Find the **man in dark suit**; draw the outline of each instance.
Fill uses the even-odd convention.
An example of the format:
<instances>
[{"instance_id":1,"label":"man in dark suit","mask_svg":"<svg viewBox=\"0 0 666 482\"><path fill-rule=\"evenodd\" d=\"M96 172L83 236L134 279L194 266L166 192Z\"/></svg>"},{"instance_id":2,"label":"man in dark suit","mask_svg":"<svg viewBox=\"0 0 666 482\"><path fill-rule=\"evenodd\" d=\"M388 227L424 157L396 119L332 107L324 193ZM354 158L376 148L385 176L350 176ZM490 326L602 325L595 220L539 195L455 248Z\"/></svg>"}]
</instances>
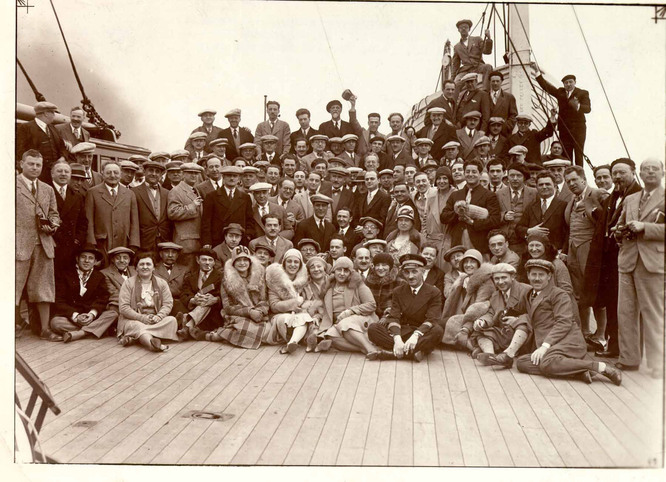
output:
<instances>
[{"instance_id":1,"label":"man in dark suit","mask_svg":"<svg viewBox=\"0 0 666 482\"><path fill-rule=\"evenodd\" d=\"M391 306L389 314L385 319L386 323L372 323L368 329L368 338L375 344L383 349L393 351L380 353L380 358L402 358L406 356L417 362L422 361L441 341L444 330L438 323L442 309L442 296L440 291L433 286L424 282L424 268L427 262L421 255L407 254L400 258L402 275L407 282L401 285L393 291Z\"/></svg>"},{"instance_id":2,"label":"man in dark suit","mask_svg":"<svg viewBox=\"0 0 666 482\"><path fill-rule=\"evenodd\" d=\"M491 147L490 154L497 158L503 158L507 157L508 151L508 139L502 133L506 121L500 117L490 117L488 125L488 131L487 135L491 143Z\"/></svg>"},{"instance_id":3,"label":"man in dark suit","mask_svg":"<svg viewBox=\"0 0 666 482\"><path fill-rule=\"evenodd\" d=\"M201 197L205 199L206 195L219 189L223 186L222 174L221 171L223 167L222 161L216 157L209 157L204 163L204 165L206 180L195 185L196 190L198 191Z\"/></svg>"},{"instance_id":4,"label":"man in dark suit","mask_svg":"<svg viewBox=\"0 0 666 482\"><path fill-rule=\"evenodd\" d=\"M518 114L516 100L514 96L510 93L503 91L502 87L503 75L500 71L494 71L489 74L490 84L491 88L489 92L490 100L490 118L497 117L504 119L502 134L505 136L510 136L516 123L516 117Z\"/></svg>"},{"instance_id":5,"label":"man in dark suit","mask_svg":"<svg viewBox=\"0 0 666 482\"><path fill-rule=\"evenodd\" d=\"M216 253L211 249L204 248L198 252L196 259L197 266L186 274L183 284L183 290L179 300L188 312L176 314L181 328L180 334L187 334L197 340L205 340L206 331L211 331L222 325L224 321L221 314L222 309L220 291L222 280L222 272L215 268L215 263L218 258Z\"/></svg>"},{"instance_id":6,"label":"man in dark suit","mask_svg":"<svg viewBox=\"0 0 666 482\"><path fill-rule=\"evenodd\" d=\"M420 232L421 230L421 221L418 210L410 194L406 183L402 182L394 183L393 194L393 199L390 205L385 219L384 228L385 233L389 234L397 228L397 214L399 209L403 206L408 205L412 207L414 211L414 229Z\"/></svg>"},{"instance_id":7,"label":"man in dark suit","mask_svg":"<svg viewBox=\"0 0 666 482\"><path fill-rule=\"evenodd\" d=\"M531 204L527 206L516 228L516 233L519 240L526 239L528 234L537 233L547 237L557 250L562 250L568 235L568 230L564 215L567 203L555 197L555 184L552 174L542 171L537 176L536 180L538 197Z\"/></svg>"},{"instance_id":8,"label":"man in dark suit","mask_svg":"<svg viewBox=\"0 0 666 482\"><path fill-rule=\"evenodd\" d=\"M464 126L456 131L456 139L460 144L460 156L465 160L474 158L475 143L483 137L484 137L484 131L478 128L481 118L480 112L476 111L470 111L464 115L462 121Z\"/></svg>"},{"instance_id":9,"label":"man in dark suit","mask_svg":"<svg viewBox=\"0 0 666 482\"><path fill-rule=\"evenodd\" d=\"M553 126L555 122L555 114L551 116L550 122L547 122L543 129L538 131L534 129L529 129L533 119L529 115L521 114L516 117L518 131L510 136L508 140L508 150L517 145L523 145L528 151L526 155L526 162L540 165L542 164L540 146L543 141L553 135Z\"/></svg>"},{"instance_id":10,"label":"man in dark suit","mask_svg":"<svg viewBox=\"0 0 666 482\"><path fill-rule=\"evenodd\" d=\"M442 147L450 141L456 140L455 128L443 121L446 113L445 109L440 107L431 107L428 111L432 125L425 126L416 133L416 138L427 138L434 141L430 151L433 158L439 160L443 155Z\"/></svg>"},{"instance_id":11,"label":"man in dark suit","mask_svg":"<svg viewBox=\"0 0 666 482\"><path fill-rule=\"evenodd\" d=\"M461 36L460 41L454 47L454 53L451 64L452 70L452 75L457 85L465 75L471 72L483 74L483 83L484 89L488 90L488 75L492 70L492 66L484 63L482 56L492 54L493 42L490 36L490 30L486 29L484 38L468 35L473 25L470 19L464 19L457 22L456 26Z\"/></svg>"},{"instance_id":12,"label":"man in dark suit","mask_svg":"<svg viewBox=\"0 0 666 482\"><path fill-rule=\"evenodd\" d=\"M558 132L566 155L573 161L576 165L583 166L583 153L586 136L586 123L585 114L591 113L591 105L588 91L576 87L576 76L569 74L562 78L563 87L558 88L551 84L537 71L536 81L544 90L557 99L559 109Z\"/></svg>"},{"instance_id":13,"label":"man in dark suit","mask_svg":"<svg viewBox=\"0 0 666 482\"><path fill-rule=\"evenodd\" d=\"M79 340L90 334L100 339L118 317L118 313L113 310L106 310L109 299L109 292L104 274L95 269L95 265L101 262L104 257L102 253L93 246L87 245L76 250L76 259L71 261L70 267L59 273L56 283L56 299L53 309L53 317L50 322L51 329L56 333L63 336L64 343Z\"/></svg>"},{"instance_id":14,"label":"man in dark suit","mask_svg":"<svg viewBox=\"0 0 666 482\"><path fill-rule=\"evenodd\" d=\"M331 184L330 192L330 196L332 200L332 221L337 227L337 213L340 208L346 208L350 210L350 212L354 212L355 195L346 185L349 178L349 173L345 168L335 166L328 169L328 173Z\"/></svg>"},{"instance_id":15,"label":"man in dark suit","mask_svg":"<svg viewBox=\"0 0 666 482\"><path fill-rule=\"evenodd\" d=\"M295 151L297 141L303 139L307 141L307 154L312 153L312 147L310 144L310 138L314 135L319 134L319 131L310 126L311 117L310 110L303 108L301 108L296 111L296 116L301 127L290 134L291 149L290 154L296 154L296 149Z\"/></svg>"},{"instance_id":16,"label":"man in dark suit","mask_svg":"<svg viewBox=\"0 0 666 482\"><path fill-rule=\"evenodd\" d=\"M354 130L354 134L358 137L358 145L357 152L362 160L371 150L371 139L376 137L385 138L384 134L380 133L378 129L381 123L381 116L377 113L372 113L368 114L368 128L363 128L358 121L356 109L356 104L357 96L353 95L349 99L351 106L349 112L350 122Z\"/></svg>"},{"instance_id":17,"label":"man in dark suit","mask_svg":"<svg viewBox=\"0 0 666 482\"><path fill-rule=\"evenodd\" d=\"M291 240L294 234L292 222L288 216L285 209L277 204L269 200L269 195L272 187L269 183L259 182L252 185L249 190L255 201L252 208L253 215L257 228L254 238L266 235L264 223L261 219L269 213L277 216L283 229L279 234L287 240Z\"/></svg>"},{"instance_id":18,"label":"man in dark suit","mask_svg":"<svg viewBox=\"0 0 666 482\"><path fill-rule=\"evenodd\" d=\"M213 152L209 142L211 142L219 137L222 130L220 127L214 125L216 111L212 109L205 109L198 114L202 122L202 125L192 130L191 134L198 133L203 133L207 136L205 138L204 151L207 153ZM184 147L188 152L193 150L192 140L189 137Z\"/></svg>"},{"instance_id":19,"label":"man in dark suit","mask_svg":"<svg viewBox=\"0 0 666 482\"><path fill-rule=\"evenodd\" d=\"M430 116L427 112L431 107L439 107L445 109L445 122L447 121L453 125L455 122L455 113L457 105L455 96L456 84L451 80L449 80L444 83L442 95L432 100L426 107L426 113L424 124L427 126L431 124Z\"/></svg>"},{"instance_id":20,"label":"man in dark suit","mask_svg":"<svg viewBox=\"0 0 666 482\"><path fill-rule=\"evenodd\" d=\"M355 223L353 217L353 210L348 206L343 206L338 209L336 216L336 223L338 231L338 236L342 238L345 246L347 254L351 254L354 247L362 241L363 237L361 233L355 231L354 227Z\"/></svg>"},{"instance_id":21,"label":"man in dark suit","mask_svg":"<svg viewBox=\"0 0 666 482\"><path fill-rule=\"evenodd\" d=\"M61 225L53 236L56 245L54 265L57 273L71 266L74 258L74 252L85 243L88 225L85 210L85 197L78 191L68 186L72 173L72 167L65 162L60 161L52 166L52 186L55 192L57 207L61 221ZM77 167L77 176L83 174L81 169Z\"/></svg>"},{"instance_id":22,"label":"man in dark suit","mask_svg":"<svg viewBox=\"0 0 666 482\"><path fill-rule=\"evenodd\" d=\"M472 246L482 253L490 253L487 241L487 236L490 230L497 228L501 223L499 203L495 194L482 187L479 181L483 167L478 160L469 160L464 163L465 187L460 190L452 192L440 216L440 221L448 226L452 237L451 244L455 246L462 244L463 234L467 230ZM458 201L463 201L467 204L482 207L488 211L488 215L483 219L470 217L468 209L463 206L455 206Z\"/></svg>"},{"instance_id":23,"label":"man in dark suit","mask_svg":"<svg viewBox=\"0 0 666 482\"><path fill-rule=\"evenodd\" d=\"M424 268L424 278L426 283L435 286L443 295L445 273L435 265L439 252L438 247L433 243L424 243L421 249L421 255L426 261Z\"/></svg>"},{"instance_id":24,"label":"man in dark suit","mask_svg":"<svg viewBox=\"0 0 666 482\"><path fill-rule=\"evenodd\" d=\"M465 85L465 90L459 95L456 112L456 124L461 127L465 125L464 116L470 112L480 112L480 118L479 129L485 132L487 129L487 124L491 116L490 114L491 104L490 97L487 91L478 89L476 85L477 77L476 73L471 73L465 75L462 79Z\"/></svg>"},{"instance_id":25,"label":"man in dark suit","mask_svg":"<svg viewBox=\"0 0 666 482\"><path fill-rule=\"evenodd\" d=\"M223 177L224 186L216 191L207 194L204 200L201 224L201 242L204 247L211 247L216 246L224 241L223 228L230 223L236 223L245 227L245 235L248 240L254 238L257 230L252 210L252 199L248 194L237 187L242 172L241 168L234 166L226 166L221 169Z\"/></svg>"},{"instance_id":26,"label":"man in dark suit","mask_svg":"<svg viewBox=\"0 0 666 482\"><path fill-rule=\"evenodd\" d=\"M94 186L102 184L103 180L103 176L92 168L92 163L96 147L95 143L85 142L81 142L71 148L70 153L74 158L76 163L83 166L86 176L85 180L80 182L77 189L85 196L88 190Z\"/></svg>"},{"instance_id":27,"label":"man in dark suit","mask_svg":"<svg viewBox=\"0 0 666 482\"><path fill-rule=\"evenodd\" d=\"M91 134L81 126L85 118L85 111L79 106L74 106L70 112L70 122L57 125L55 127L58 132L65 143L69 152L73 146L74 146L81 142L88 142ZM67 157L70 162L75 162L74 156L70 153Z\"/></svg>"},{"instance_id":28,"label":"man in dark suit","mask_svg":"<svg viewBox=\"0 0 666 482\"><path fill-rule=\"evenodd\" d=\"M183 249L183 247L173 242L162 242L157 245L158 253L160 260L155 266L155 275L160 277L167 281L174 303L172 310L170 314L174 316L180 311L186 311L180 301L185 276L188 271L188 266L178 263L178 259Z\"/></svg>"},{"instance_id":29,"label":"man in dark suit","mask_svg":"<svg viewBox=\"0 0 666 482\"><path fill-rule=\"evenodd\" d=\"M139 219L140 247L145 250L156 252L158 244L171 240L172 224L168 217L167 211L168 199L168 191L158 183L165 170L164 165L154 161L144 163L145 182L138 186L132 188L137 200Z\"/></svg>"},{"instance_id":30,"label":"man in dark suit","mask_svg":"<svg viewBox=\"0 0 666 482\"><path fill-rule=\"evenodd\" d=\"M16 129L15 154L15 158L17 165L21 161L23 153L31 149L35 149L40 152L43 160L43 166L40 178L44 183L51 183L51 167L57 160L64 159L67 154L67 150L66 145L53 124L58 107L51 103L47 102L39 102L34 106L35 114L35 118L28 122L18 125Z\"/></svg>"},{"instance_id":31,"label":"man in dark suit","mask_svg":"<svg viewBox=\"0 0 666 482\"><path fill-rule=\"evenodd\" d=\"M585 286L582 294L581 303L587 306L594 306L606 309L606 321L605 331L599 326L593 337L597 339L608 339L606 348L595 352L597 356L613 358L619 356L617 308L618 304L618 260L619 248L613 232L618 222L624 200L629 195L640 191L641 187L635 179L635 163L629 158L619 158L612 162L611 169L613 180L615 187L612 194L602 204L603 213L595 227L585 272Z\"/></svg>"},{"instance_id":32,"label":"man in dark suit","mask_svg":"<svg viewBox=\"0 0 666 482\"><path fill-rule=\"evenodd\" d=\"M327 104L326 109L331 115L331 120L321 123L318 130L320 134L326 135L329 139L335 137L341 138L348 134L354 134L354 130L351 124L348 122L341 120L340 116L342 111L342 105L340 101L336 100L332 100Z\"/></svg>"},{"instance_id":33,"label":"man in dark suit","mask_svg":"<svg viewBox=\"0 0 666 482\"><path fill-rule=\"evenodd\" d=\"M500 211L502 222L502 230L505 234L506 238L509 243L509 249L521 255L525 248L524 238L519 238L516 232L515 228L527 207L537 198L537 193L536 189L525 185L525 181L531 177L529 171L524 164L518 163L512 163L507 169L507 174L508 184L502 188L496 193L500 206Z\"/></svg>"},{"instance_id":34,"label":"man in dark suit","mask_svg":"<svg viewBox=\"0 0 666 482\"><path fill-rule=\"evenodd\" d=\"M575 320L571 298L565 291L555 286L552 282L554 267L551 262L539 259L530 259L525 265L532 289L524 294L516 308L517 312L522 312L521 318L529 323L532 329L536 349L532 353L517 357L517 368L520 372L551 377L575 377L592 384L592 375L597 373L603 375L619 386L622 380L621 372L609 364L586 359L586 345L581 331ZM520 318L509 316L504 319L512 325Z\"/></svg>"},{"instance_id":35,"label":"man in dark suit","mask_svg":"<svg viewBox=\"0 0 666 482\"><path fill-rule=\"evenodd\" d=\"M247 143L251 143L254 141L254 137L252 133L248 128L239 126L241 118L241 109L233 109L224 115L229 120L230 127L221 131L217 137L227 139L228 143L226 150L227 157L231 162L240 156L240 145Z\"/></svg>"},{"instance_id":36,"label":"man in dark suit","mask_svg":"<svg viewBox=\"0 0 666 482\"><path fill-rule=\"evenodd\" d=\"M303 239L311 239L317 242L320 247L328 247L332 236L336 234L336 229L334 225L325 219L327 213L332 202L331 198L322 194L316 194L311 197L314 215L298 223L295 230L293 241L294 245L298 245L299 241Z\"/></svg>"},{"instance_id":37,"label":"man in dark suit","mask_svg":"<svg viewBox=\"0 0 666 482\"><path fill-rule=\"evenodd\" d=\"M292 242L280 235L282 228L282 217L274 213L270 213L263 216L261 220L264 228L265 234L250 240L249 245L250 250L253 254L261 246L268 248L273 252L272 256L273 262L281 263L284 255L287 251L293 247Z\"/></svg>"},{"instance_id":38,"label":"man in dark suit","mask_svg":"<svg viewBox=\"0 0 666 482\"><path fill-rule=\"evenodd\" d=\"M408 166L409 165L415 165L414 161L411 154L411 146L402 135L392 135L387 138L387 144L391 147L386 149L391 151L384 165L380 164L379 170L388 169L394 169L396 165ZM394 117L398 118L396 114Z\"/></svg>"},{"instance_id":39,"label":"man in dark suit","mask_svg":"<svg viewBox=\"0 0 666 482\"><path fill-rule=\"evenodd\" d=\"M371 217L383 223L387 216L389 207L391 203L391 196L379 187L379 183L377 173L372 171L367 171L364 178L367 191L365 194L358 193L355 204L356 208L354 219L359 220L364 217Z\"/></svg>"}]
</instances>

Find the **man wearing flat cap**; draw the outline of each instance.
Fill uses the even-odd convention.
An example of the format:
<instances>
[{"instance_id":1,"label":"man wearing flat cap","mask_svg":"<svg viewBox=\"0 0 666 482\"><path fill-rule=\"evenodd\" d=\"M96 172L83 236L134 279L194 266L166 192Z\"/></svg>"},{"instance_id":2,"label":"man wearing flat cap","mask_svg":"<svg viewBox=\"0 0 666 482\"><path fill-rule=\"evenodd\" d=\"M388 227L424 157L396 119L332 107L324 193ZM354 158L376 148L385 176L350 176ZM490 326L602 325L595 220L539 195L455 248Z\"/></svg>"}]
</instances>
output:
<instances>
[{"instance_id":1,"label":"man wearing flat cap","mask_svg":"<svg viewBox=\"0 0 666 482\"><path fill-rule=\"evenodd\" d=\"M229 142L226 151L228 160L234 160L240 156L240 147L242 144L255 141L252 133L248 128L239 126L241 118L241 109L235 108L225 114L230 126L229 128L224 129L219 133L218 138L225 138Z\"/></svg>"},{"instance_id":2,"label":"man wearing flat cap","mask_svg":"<svg viewBox=\"0 0 666 482\"><path fill-rule=\"evenodd\" d=\"M553 127L556 122L557 114L552 110L550 119L542 129L538 131L530 128L533 120L531 116L524 114L519 114L516 118L518 131L510 136L508 140L508 148L510 149L517 145L521 145L527 148L526 162L541 165L541 143L546 139L553 135Z\"/></svg>"},{"instance_id":3,"label":"man wearing flat cap","mask_svg":"<svg viewBox=\"0 0 666 482\"><path fill-rule=\"evenodd\" d=\"M377 113L372 113L368 114L368 129L362 127L358 120L357 115L356 107L357 96L352 94L349 100L351 107L349 111L350 122L354 130L354 134L358 136L358 144L357 153L362 158L371 151L370 145L372 137L386 137L378 131L378 129L381 123L381 116Z\"/></svg>"},{"instance_id":4,"label":"man wearing flat cap","mask_svg":"<svg viewBox=\"0 0 666 482\"><path fill-rule=\"evenodd\" d=\"M268 119L258 124L255 131L254 139L254 143L260 146L261 153L264 148L261 142L263 137L267 135L275 136L277 138L275 152L278 158L283 154L290 152L291 146L291 138L290 140L291 131L287 122L279 119L280 113L280 104L274 100L269 100L266 104L266 110L268 115Z\"/></svg>"},{"instance_id":5,"label":"man wearing flat cap","mask_svg":"<svg viewBox=\"0 0 666 482\"><path fill-rule=\"evenodd\" d=\"M82 125L86 117L85 112L81 106L74 106L70 111L70 122L56 125L55 127L69 150L74 146L81 142L89 142L90 134ZM70 155L67 159L71 162L74 162L74 158Z\"/></svg>"},{"instance_id":6,"label":"man wearing flat cap","mask_svg":"<svg viewBox=\"0 0 666 482\"><path fill-rule=\"evenodd\" d=\"M537 82L545 91L557 100L559 109L558 128L558 133L564 149L565 155L577 165L583 167L583 155L586 136L586 123L585 114L591 113L591 106L589 92L576 87L576 76L571 74L565 75L562 79L563 87L558 88L546 80L542 74L537 70L536 75Z\"/></svg>"},{"instance_id":7,"label":"man wearing flat cap","mask_svg":"<svg viewBox=\"0 0 666 482\"><path fill-rule=\"evenodd\" d=\"M121 175L119 183L125 187L129 189L134 180L135 174L139 169L139 166L133 162L128 160L120 161Z\"/></svg>"},{"instance_id":8,"label":"man wearing flat cap","mask_svg":"<svg viewBox=\"0 0 666 482\"><path fill-rule=\"evenodd\" d=\"M490 140L491 147L490 154L497 158L503 158L507 157L508 146L508 138L502 134L505 129L505 125L506 121L500 117L491 116L488 123L488 131L486 134ZM509 131L507 135L512 134Z\"/></svg>"},{"instance_id":9,"label":"man wearing flat cap","mask_svg":"<svg viewBox=\"0 0 666 482\"><path fill-rule=\"evenodd\" d=\"M347 134L353 134L354 130L352 126L349 122L343 121L340 117L342 110L342 103L337 99L329 102L326 107L327 112L331 115L331 120L321 123L318 130L320 134L326 135L329 139L335 137L341 138Z\"/></svg>"},{"instance_id":10,"label":"man wearing flat cap","mask_svg":"<svg viewBox=\"0 0 666 482\"><path fill-rule=\"evenodd\" d=\"M67 149L65 143L53 124L58 107L50 102L39 102L34 106L35 118L25 123L18 125L16 129L15 152L15 159L17 167L20 162L24 153L32 148L39 151L43 160L43 164L40 178L43 182L50 183L51 179L51 167L58 159L64 159L67 154Z\"/></svg>"},{"instance_id":11,"label":"man wearing flat cap","mask_svg":"<svg viewBox=\"0 0 666 482\"><path fill-rule=\"evenodd\" d=\"M212 109L204 109L197 114L201 119L202 125L192 130L190 134L199 133L203 133L206 135L205 140L204 151L207 153L211 152L210 142L218 138L222 130L220 127L214 125L216 111ZM192 140L189 137L184 147L184 148L189 151L193 150Z\"/></svg>"},{"instance_id":12,"label":"man wearing flat cap","mask_svg":"<svg viewBox=\"0 0 666 482\"><path fill-rule=\"evenodd\" d=\"M190 153L190 160L199 163L204 159L207 154L206 149L206 134L201 132L194 132L189 136L188 141L190 143L190 147L187 149Z\"/></svg>"},{"instance_id":13,"label":"man wearing flat cap","mask_svg":"<svg viewBox=\"0 0 666 482\"><path fill-rule=\"evenodd\" d=\"M424 282L424 268L427 261L419 254L405 254L400 259L402 276L407 281L393 291L390 310L386 318L386 325L379 323L372 323L368 329L368 338L376 345L391 352L383 353L381 358L391 358L391 353L396 358L408 357L417 362L422 361L441 341L443 334L443 330L438 322L442 309L442 301L441 292L433 286Z\"/></svg>"},{"instance_id":14,"label":"man wearing flat cap","mask_svg":"<svg viewBox=\"0 0 666 482\"><path fill-rule=\"evenodd\" d=\"M203 208L203 196L195 187L198 180L203 171L202 167L194 163L186 163L180 166L183 173L183 181L167 193L167 215L173 226L173 241L182 247L182 264L189 265L193 262L192 255L200 249L200 231Z\"/></svg>"},{"instance_id":15,"label":"man wearing flat cap","mask_svg":"<svg viewBox=\"0 0 666 482\"><path fill-rule=\"evenodd\" d=\"M269 200L270 193L272 188L271 184L263 182L259 182L252 185L249 190L254 202L252 209L257 228L254 238L266 235L266 229L263 222L264 216L271 214L279 218L282 229L279 234L286 239L291 240L294 234L294 229L293 224L284 208L276 203Z\"/></svg>"},{"instance_id":16,"label":"man wearing flat cap","mask_svg":"<svg viewBox=\"0 0 666 482\"><path fill-rule=\"evenodd\" d=\"M140 245L141 249L156 252L158 244L171 240L172 224L167 215L168 193L169 191L160 185L159 181L166 168L160 163L152 160L143 164L145 182L138 186L132 188L137 200L139 219Z\"/></svg>"},{"instance_id":17,"label":"man wearing flat cap","mask_svg":"<svg viewBox=\"0 0 666 482\"><path fill-rule=\"evenodd\" d=\"M463 76L461 80L465 88L458 97L458 103L456 111L456 124L461 127L465 126L464 115L472 111L480 113L480 122L478 128L485 132L487 129L487 124L490 117L490 110L491 104L490 97L487 91L483 90L477 88L477 75L474 73L469 73Z\"/></svg>"},{"instance_id":18,"label":"man wearing flat cap","mask_svg":"<svg viewBox=\"0 0 666 482\"><path fill-rule=\"evenodd\" d=\"M159 243L156 247L159 258L159 260L155 266L155 274L167 281L169 288L174 300L174 305L170 314L174 316L180 311L185 311L183 306L179 301L182 291L183 282L189 266L184 265L179 257L183 249L181 245L169 241Z\"/></svg>"},{"instance_id":19,"label":"man wearing flat cap","mask_svg":"<svg viewBox=\"0 0 666 482\"><path fill-rule=\"evenodd\" d=\"M485 136L485 132L478 127L481 121L481 113L475 110L466 113L462 118L463 127L456 131L456 136L458 141L461 145L460 150L461 157L465 160L471 159L473 158L475 143L480 139Z\"/></svg>"},{"instance_id":20,"label":"man wearing flat cap","mask_svg":"<svg viewBox=\"0 0 666 482\"><path fill-rule=\"evenodd\" d=\"M493 42L490 36L490 30L486 29L484 38L469 35L472 25L471 20L464 19L457 22L456 26L461 36L460 40L454 47L454 53L451 64L452 70L452 76L458 86L463 76L469 73L479 73L483 74L483 89L489 91L488 80L488 75L492 70L492 66L484 63L482 56L492 54Z\"/></svg>"},{"instance_id":21,"label":"man wearing flat cap","mask_svg":"<svg viewBox=\"0 0 666 482\"><path fill-rule=\"evenodd\" d=\"M165 175L164 180L161 184L165 189L170 190L182 181L182 174L181 165L184 163L181 161L168 161L165 165L166 172ZM121 168L122 171L122 165Z\"/></svg>"},{"instance_id":22,"label":"man wearing flat cap","mask_svg":"<svg viewBox=\"0 0 666 482\"><path fill-rule=\"evenodd\" d=\"M211 150L210 156L220 159L222 165L230 165L231 163L227 157L227 153L228 141L226 138L217 138L208 143Z\"/></svg>"},{"instance_id":23,"label":"man wearing flat cap","mask_svg":"<svg viewBox=\"0 0 666 482\"><path fill-rule=\"evenodd\" d=\"M434 159L440 159L443 155L442 149L445 144L456 139L455 128L444 121L446 112L444 108L438 107L433 107L427 110L431 121L431 126L425 126L416 133L416 138L426 138L432 140L433 142L430 152Z\"/></svg>"},{"instance_id":24,"label":"man wearing flat cap","mask_svg":"<svg viewBox=\"0 0 666 482\"><path fill-rule=\"evenodd\" d=\"M317 193L310 197L313 210L313 215L299 222L296 226L292 241L296 246L300 240L306 238L313 239L321 246L328 246L331 238L337 231L334 225L325 218L330 211L330 207L333 201L329 196Z\"/></svg>"},{"instance_id":25,"label":"man wearing flat cap","mask_svg":"<svg viewBox=\"0 0 666 482\"><path fill-rule=\"evenodd\" d=\"M71 148L70 153L75 160L75 162L83 166L87 175L85 181L81 183L79 189L84 194L92 187L100 184L104 181L102 175L98 172L92 169L92 163L96 147L95 143L87 142L81 142Z\"/></svg>"},{"instance_id":26,"label":"man wearing flat cap","mask_svg":"<svg viewBox=\"0 0 666 482\"><path fill-rule=\"evenodd\" d=\"M587 347L580 328L575 321L573 305L569 294L554 285L552 281L554 267L551 262L539 259L531 259L526 262L525 269L532 289L524 294L515 309L530 324L533 334L534 344L537 348L530 354L522 355L516 359L517 368L520 372L551 377L567 377L576 378L590 384L594 375L600 374L607 378L614 384L619 386L622 381L622 372L609 364L586 359ZM511 324L517 323L519 317L507 316L505 322Z\"/></svg>"},{"instance_id":27,"label":"man wearing flat cap","mask_svg":"<svg viewBox=\"0 0 666 482\"><path fill-rule=\"evenodd\" d=\"M333 153L326 150L326 145L328 141L328 137L320 133L315 133L310 138L310 143L312 147L312 152L311 152L300 159L298 168L308 174L312 169L312 163L317 159L321 159L328 160L333 157Z\"/></svg>"},{"instance_id":28,"label":"man wearing flat cap","mask_svg":"<svg viewBox=\"0 0 666 482\"><path fill-rule=\"evenodd\" d=\"M516 100L512 94L503 90L502 85L504 78L502 73L498 71L493 71L489 74L490 88L489 94L490 100L490 118L498 117L504 120L502 133L505 137L511 135L518 114Z\"/></svg>"}]
</instances>

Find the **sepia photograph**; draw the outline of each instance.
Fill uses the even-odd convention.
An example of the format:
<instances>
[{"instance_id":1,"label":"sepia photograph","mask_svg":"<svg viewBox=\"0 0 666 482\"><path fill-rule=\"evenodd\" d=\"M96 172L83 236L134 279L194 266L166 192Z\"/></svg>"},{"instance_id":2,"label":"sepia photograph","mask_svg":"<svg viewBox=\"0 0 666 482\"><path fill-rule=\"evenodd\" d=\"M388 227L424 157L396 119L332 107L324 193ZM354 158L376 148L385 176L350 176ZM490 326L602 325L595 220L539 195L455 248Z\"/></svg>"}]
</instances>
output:
<instances>
[{"instance_id":1,"label":"sepia photograph","mask_svg":"<svg viewBox=\"0 0 666 482\"><path fill-rule=\"evenodd\" d=\"M3 404L3 468L11 480L133 480L231 476L345 480L404 479L419 477L654 479L664 477L664 380L666 68L666 5L637 4L367 1L113 0L16 0L3 7L3 143L14 160L14 199L6 191L0 201L15 212L2 231L16 258L1 265L8 286L14 285L14 337L6 336L4 385L14 390L13 409ZM3 312L11 316L9 295L2 297ZM519 470L487 473L482 468Z\"/></svg>"}]
</instances>

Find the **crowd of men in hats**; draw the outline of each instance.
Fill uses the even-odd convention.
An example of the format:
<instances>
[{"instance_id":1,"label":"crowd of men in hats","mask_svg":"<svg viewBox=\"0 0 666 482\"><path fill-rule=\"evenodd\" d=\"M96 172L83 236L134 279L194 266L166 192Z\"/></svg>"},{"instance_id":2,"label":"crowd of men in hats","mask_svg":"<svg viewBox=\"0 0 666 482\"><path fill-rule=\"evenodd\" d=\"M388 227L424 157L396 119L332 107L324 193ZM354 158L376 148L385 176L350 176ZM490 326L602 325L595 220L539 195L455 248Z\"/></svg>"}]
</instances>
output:
<instances>
[{"instance_id":1,"label":"crowd of men in hats","mask_svg":"<svg viewBox=\"0 0 666 482\"><path fill-rule=\"evenodd\" d=\"M56 106L45 101L35 105L36 119L17 128L16 304L18 325L22 323L21 299L29 302L32 328L46 340L70 342L79 338L116 333L124 345L137 340L143 330L115 328L128 304L144 302L140 291L127 301L139 278L148 251L156 255L154 293L159 293L160 308L137 320L157 327L150 336L165 339L222 341L253 349L263 343L284 345L282 353L291 353L302 343L307 351L357 350L371 359L410 358L419 362L440 345L465 350L481 363L549 376L577 377L589 383L596 373L619 385L622 370L638 370L645 354L650 375L663 376L664 246L664 163L650 158L639 166L625 157L594 168L594 187L583 169L581 159L589 97L568 74L558 90L539 75L538 82L559 101L559 119L554 114L542 130L531 129L532 117L517 112L515 98L501 89L502 75L483 62L493 40L469 36L470 20L457 22L462 39L454 48L454 77L429 107L425 126L416 133L398 112L387 116L390 132L381 134L382 115L371 112L364 128L356 114L357 97L346 90L349 122L342 119L343 103L334 99L325 106L330 118L314 129L308 108L297 110L298 129L280 119L280 103L267 102L268 118L253 131L241 125L241 109L227 111L228 129L215 126L215 109L198 112L203 124L191 131L183 150L132 156L120 163L106 162L97 173L91 163L96 148L81 125L80 109L72 109L70 124L52 126ZM558 126L559 139L543 157L540 145ZM163 351L160 342L146 344Z\"/></svg>"}]
</instances>

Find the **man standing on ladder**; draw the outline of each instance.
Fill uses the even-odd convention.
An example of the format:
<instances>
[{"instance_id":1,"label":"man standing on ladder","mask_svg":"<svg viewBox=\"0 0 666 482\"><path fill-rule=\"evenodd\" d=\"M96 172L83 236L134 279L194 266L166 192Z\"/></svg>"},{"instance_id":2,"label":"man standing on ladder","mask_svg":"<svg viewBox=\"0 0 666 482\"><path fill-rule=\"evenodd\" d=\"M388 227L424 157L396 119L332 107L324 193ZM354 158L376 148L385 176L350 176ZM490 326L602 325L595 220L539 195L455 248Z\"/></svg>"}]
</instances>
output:
<instances>
[{"instance_id":1,"label":"man standing on ladder","mask_svg":"<svg viewBox=\"0 0 666 482\"><path fill-rule=\"evenodd\" d=\"M490 36L490 30L486 29L484 38L469 35L472 25L472 20L464 19L457 22L456 26L461 35L461 40L454 47L454 54L452 60L452 76L456 84L456 98L462 87L461 82L462 77L469 73L479 73L483 74L483 81L482 89L487 92L490 90L489 75L493 67L483 62L483 55L488 55L492 53L493 46L493 42Z\"/></svg>"},{"instance_id":2,"label":"man standing on ladder","mask_svg":"<svg viewBox=\"0 0 666 482\"><path fill-rule=\"evenodd\" d=\"M586 122L585 115L591 111L591 105L588 91L576 87L576 76L569 74L562 78L563 87L558 88L546 81L541 72L537 69L536 78L538 83L547 93L556 98L559 106L558 129L559 138L562 143L565 153L573 162L577 165L583 167L584 145L586 137Z\"/></svg>"}]
</instances>

